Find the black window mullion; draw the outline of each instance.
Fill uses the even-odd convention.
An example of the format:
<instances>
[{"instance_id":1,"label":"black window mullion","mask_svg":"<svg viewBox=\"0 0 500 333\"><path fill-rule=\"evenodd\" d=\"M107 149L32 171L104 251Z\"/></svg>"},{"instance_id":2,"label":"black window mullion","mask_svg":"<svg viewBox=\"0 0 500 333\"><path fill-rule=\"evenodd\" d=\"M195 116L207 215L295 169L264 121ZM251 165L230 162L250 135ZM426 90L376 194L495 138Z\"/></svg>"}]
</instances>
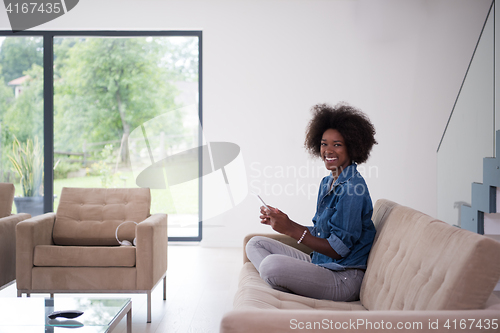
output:
<instances>
[{"instance_id":1,"label":"black window mullion","mask_svg":"<svg viewBox=\"0 0 500 333\"><path fill-rule=\"evenodd\" d=\"M54 141L53 137L54 133L54 119L53 115L54 105L53 65L53 34L44 34L43 38L44 68L44 213L53 212L53 155Z\"/></svg>"},{"instance_id":2,"label":"black window mullion","mask_svg":"<svg viewBox=\"0 0 500 333\"><path fill-rule=\"evenodd\" d=\"M199 99L199 103L198 107L199 109L199 113L200 129L198 134L199 136L199 146L202 147L203 145L203 134L201 130L203 127L203 120L202 103L203 99L202 78L203 74L202 65L203 64L202 57L202 37L201 32L198 38L198 83ZM200 152L199 159L200 159L199 166L199 213L198 211L199 219L199 225L198 240L202 240L202 231L203 233L202 224L202 196L203 190L202 185L203 169L202 171L203 165L201 161L203 161L203 150L204 149L200 148Z\"/></svg>"}]
</instances>

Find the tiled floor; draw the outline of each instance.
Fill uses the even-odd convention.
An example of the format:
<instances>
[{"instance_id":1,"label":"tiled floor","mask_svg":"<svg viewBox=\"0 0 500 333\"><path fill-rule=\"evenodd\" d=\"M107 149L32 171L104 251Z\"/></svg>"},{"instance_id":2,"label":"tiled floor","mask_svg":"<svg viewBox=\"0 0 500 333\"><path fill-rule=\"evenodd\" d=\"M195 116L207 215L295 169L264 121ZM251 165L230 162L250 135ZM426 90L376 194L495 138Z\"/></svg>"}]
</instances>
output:
<instances>
[{"instance_id":1,"label":"tiled floor","mask_svg":"<svg viewBox=\"0 0 500 333\"><path fill-rule=\"evenodd\" d=\"M167 300L163 302L161 282L152 293L152 320L151 324L146 324L146 313L147 307L145 294L74 294L59 294L54 297L84 296L89 297L127 297L132 298L132 321L134 333L151 332L159 333L164 332L194 333L219 332L219 324L224 313L231 310L234 295L236 291L239 272L242 266L242 248L206 248L193 244L175 244L169 246L169 257L167 275ZM14 284L0 291L0 297L16 297L16 285ZM126 333L126 328L125 318L115 329L112 333ZM48 297L48 294L32 294L32 297Z\"/></svg>"}]
</instances>

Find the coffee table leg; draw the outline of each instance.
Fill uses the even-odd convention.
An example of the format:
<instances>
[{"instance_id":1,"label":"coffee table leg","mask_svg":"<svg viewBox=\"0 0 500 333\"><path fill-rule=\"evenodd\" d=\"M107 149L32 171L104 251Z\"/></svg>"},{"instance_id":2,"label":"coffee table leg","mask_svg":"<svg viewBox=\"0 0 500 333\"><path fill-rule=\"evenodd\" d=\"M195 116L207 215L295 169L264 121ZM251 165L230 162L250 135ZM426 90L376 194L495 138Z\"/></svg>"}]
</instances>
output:
<instances>
[{"instance_id":1,"label":"coffee table leg","mask_svg":"<svg viewBox=\"0 0 500 333\"><path fill-rule=\"evenodd\" d=\"M132 310L131 307L127 313L127 333L132 333Z\"/></svg>"}]
</instances>

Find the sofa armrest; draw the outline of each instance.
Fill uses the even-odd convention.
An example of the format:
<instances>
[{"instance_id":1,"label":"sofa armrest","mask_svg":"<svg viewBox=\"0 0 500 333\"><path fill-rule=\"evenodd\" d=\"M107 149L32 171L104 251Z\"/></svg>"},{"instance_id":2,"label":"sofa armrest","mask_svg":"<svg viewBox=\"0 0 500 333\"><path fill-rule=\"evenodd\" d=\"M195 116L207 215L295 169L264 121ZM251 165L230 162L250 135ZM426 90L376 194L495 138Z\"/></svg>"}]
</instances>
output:
<instances>
[{"instance_id":1,"label":"sofa armrest","mask_svg":"<svg viewBox=\"0 0 500 333\"><path fill-rule=\"evenodd\" d=\"M53 245L52 233L56 214L54 213L47 213L19 222L16 227L16 275L17 289L23 290L27 290L31 289L32 283L32 270L33 264L34 248L39 245Z\"/></svg>"},{"instance_id":2,"label":"sofa armrest","mask_svg":"<svg viewBox=\"0 0 500 333\"><path fill-rule=\"evenodd\" d=\"M313 251L308 247L302 244L297 244L297 240L294 239L286 235L275 233L276 234L269 233L267 234L250 234L245 237L243 243L243 263L249 262L250 261L247 256L245 250L247 242L253 237L256 236L262 236L271 238L279 241L287 245L291 246L304 252L305 253L309 254Z\"/></svg>"},{"instance_id":3,"label":"sofa armrest","mask_svg":"<svg viewBox=\"0 0 500 333\"><path fill-rule=\"evenodd\" d=\"M225 314L221 322L220 333L238 333L271 332L275 333L301 331L316 332L336 331L341 332L392 332L396 331L421 333L428 332L500 332L500 313L498 309L447 311L361 311L301 310L265 309L256 309L254 310L235 310Z\"/></svg>"},{"instance_id":4,"label":"sofa armrest","mask_svg":"<svg viewBox=\"0 0 500 333\"><path fill-rule=\"evenodd\" d=\"M164 276L167 269L167 253L168 245L167 218L167 214L154 214L137 225L136 234L136 256L137 278L137 288L140 290L151 290L160 279Z\"/></svg>"},{"instance_id":5,"label":"sofa armrest","mask_svg":"<svg viewBox=\"0 0 500 333\"><path fill-rule=\"evenodd\" d=\"M22 213L18 214L12 215L0 219L0 254L1 252L0 261L0 287L16 279L16 245L15 232L17 223L18 223L31 217L31 214Z\"/></svg>"}]
</instances>

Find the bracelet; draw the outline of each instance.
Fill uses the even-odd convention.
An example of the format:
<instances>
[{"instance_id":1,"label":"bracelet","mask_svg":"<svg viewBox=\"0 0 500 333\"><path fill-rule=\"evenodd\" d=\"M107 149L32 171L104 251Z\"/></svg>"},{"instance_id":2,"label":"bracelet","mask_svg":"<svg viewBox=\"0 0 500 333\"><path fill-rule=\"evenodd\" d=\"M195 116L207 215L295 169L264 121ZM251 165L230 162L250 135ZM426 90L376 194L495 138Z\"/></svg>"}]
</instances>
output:
<instances>
[{"instance_id":1,"label":"bracelet","mask_svg":"<svg viewBox=\"0 0 500 333\"><path fill-rule=\"evenodd\" d=\"M298 241L297 240L297 244L300 244L304 238L308 231L308 229L305 229L302 235Z\"/></svg>"}]
</instances>

